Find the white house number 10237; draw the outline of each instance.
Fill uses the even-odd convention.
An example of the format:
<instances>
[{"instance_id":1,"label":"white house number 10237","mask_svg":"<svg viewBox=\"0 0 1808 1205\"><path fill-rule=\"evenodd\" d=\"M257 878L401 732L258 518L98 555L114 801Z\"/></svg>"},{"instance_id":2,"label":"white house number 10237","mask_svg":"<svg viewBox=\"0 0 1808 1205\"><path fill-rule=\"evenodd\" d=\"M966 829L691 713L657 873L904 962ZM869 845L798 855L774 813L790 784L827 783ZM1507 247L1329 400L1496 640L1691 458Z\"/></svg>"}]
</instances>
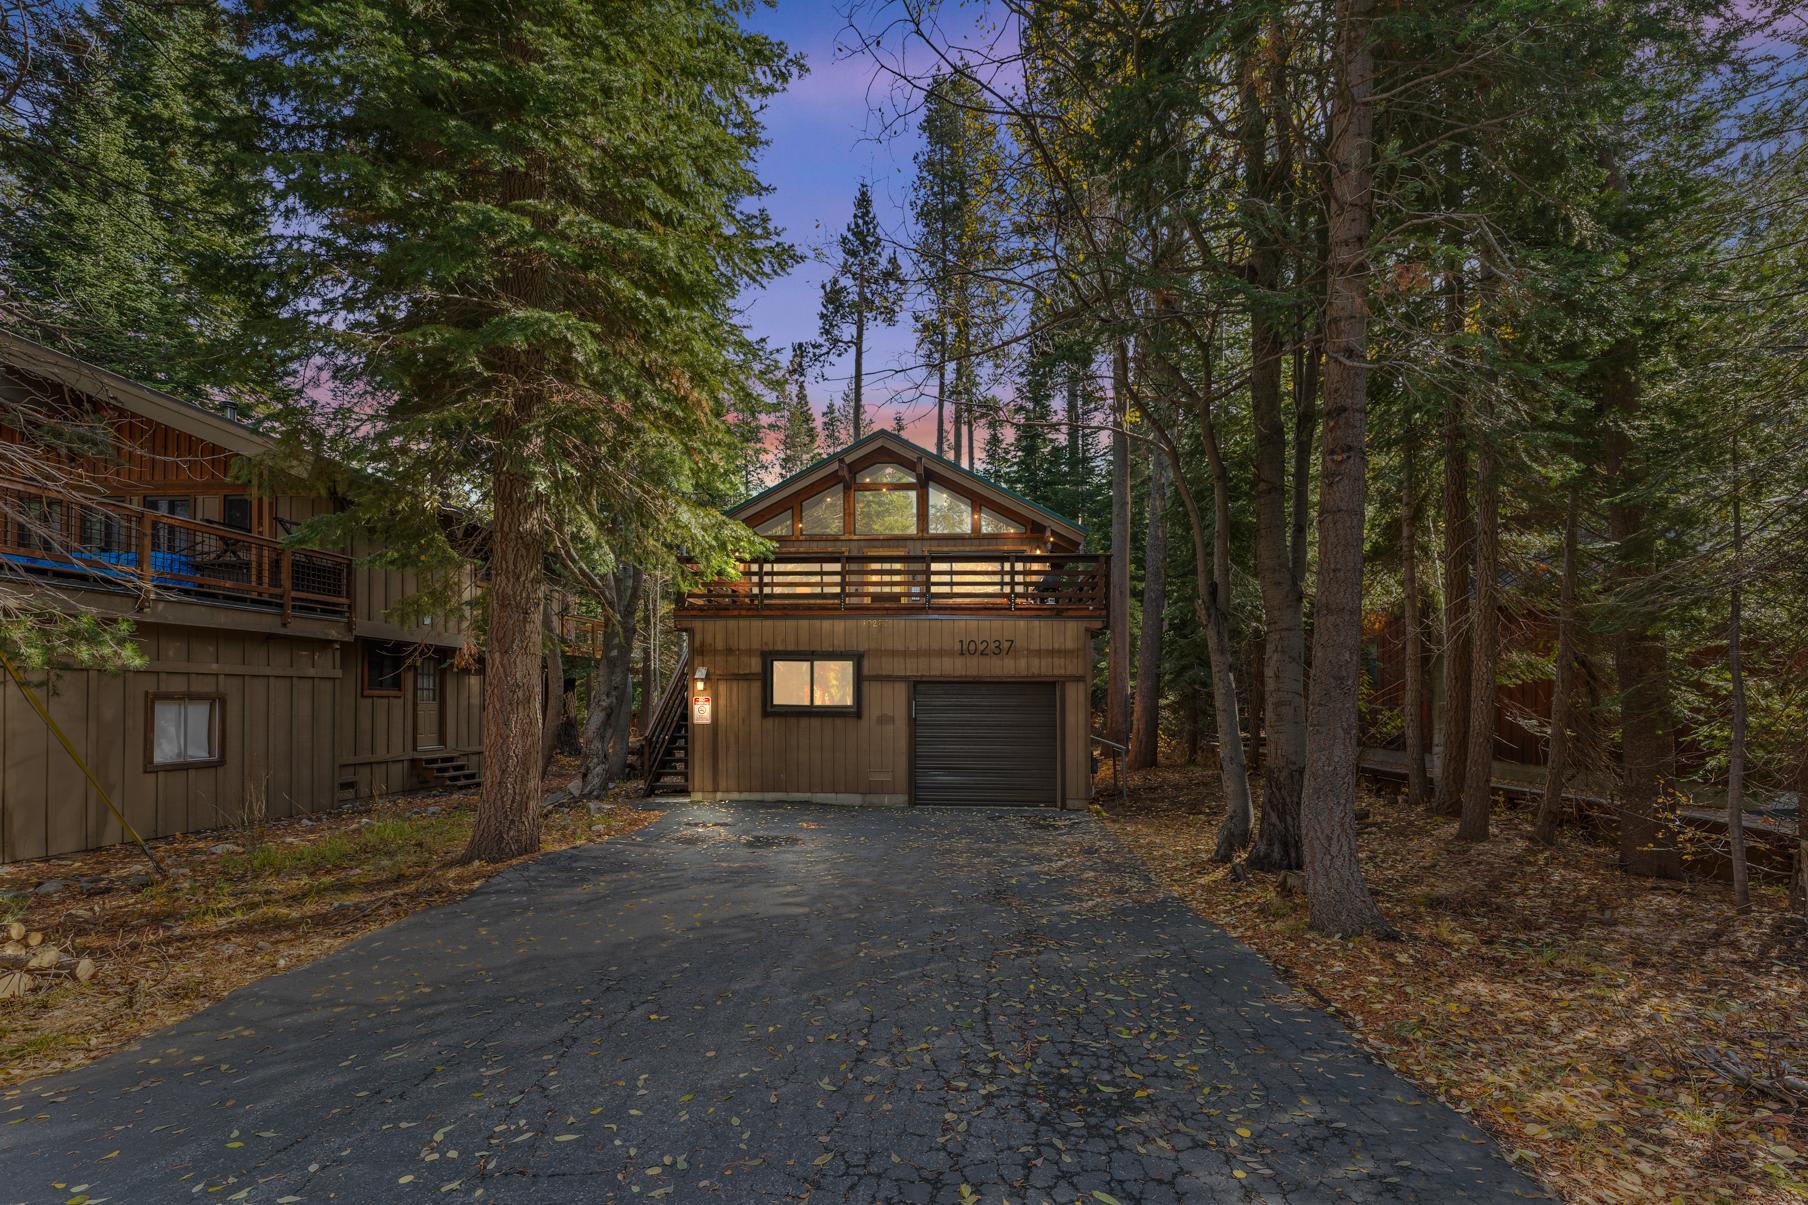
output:
<instances>
[{"instance_id":1,"label":"white house number 10237","mask_svg":"<svg viewBox=\"0 0 1808 1205\"><path fill-rule=\"evenodd\" d=\"M1002 656L1010 653L1014 645L1014 638L1002 639L973 639L957 640L957 648L960 654L966 656Z\"/></svg>"}]
</instances>

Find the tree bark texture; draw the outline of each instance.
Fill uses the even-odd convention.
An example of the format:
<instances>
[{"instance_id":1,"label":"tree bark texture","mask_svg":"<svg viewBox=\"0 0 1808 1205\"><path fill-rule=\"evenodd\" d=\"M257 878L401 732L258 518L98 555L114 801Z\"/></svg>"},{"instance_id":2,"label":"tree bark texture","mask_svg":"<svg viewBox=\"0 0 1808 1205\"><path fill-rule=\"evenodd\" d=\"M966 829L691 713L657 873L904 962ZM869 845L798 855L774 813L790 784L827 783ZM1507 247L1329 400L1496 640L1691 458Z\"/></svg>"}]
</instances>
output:
<instances>
[{"instance_id":1,"label":"tree bark texture","mask_svg":"<svg viewBox=\"0 0 1808 1205\"><path fill-rule=\"evenodd\" d=\"M1254 470L1255 550L1264 614L1264 675L1261 743L1264 747L1262 808L1257 838L1247 860L1252 869L1295 870L1302 864L1298 814L1306 753L1303 600L1302 583L1294 577L1287 509L1288 440L1282 404L1283 343L1279 307L1281 252L1271 210L1281 183L1268 155L1268 124L1260 96L1258 73L1252 52L1244 61L1241 77L1245 187L1252 212L1244 223L1251 228L1250 393L1255 440Z\"/></svg>"},{"instance_id":2,"label":"tree bark texture","mask_svg":"<svg viewBox=\"0 0 1808 1205\"><path fill-rule=\"evenodd\" d=\"M1565 528L1549 748L1545 786L1532 832L1533 841L1549 846L1555 845L1562 812L1562 802L1569 775L1573 702L1577 686L1577 576L1580 486L1572 486L1566 508Z\"/></svg>"},{"instance_id":3,"label":"tree bark texture","mask_svg":"<svg viewBox=\"0 0 1808 1205\"><path fill-rule=\"evenodd\" d=\"M1405 453L1405 480L1402 503L1401 553L1403 592L1403 660L1404 664L1403 727L1407 768L1407 801L1410 806L1422 808L1430 802L1430 786L1426 767L1427 744L1425 725L1424 674L1421 602L1417 551L1419 522L1417 481L1412 447L1409 443Z\"/></svg>"},{"instance_id":4,"label":"tree bark texture","mask_svg":"<svg viewBox=\"0 0 1808 1205\"><path fill-rule=\"evenodd\" d=\"M1361 673L1362 595L1365 508L1368 309L1367 282L1372 190L1374 54L1369 27L1375 0L1339 0L1334 87L1330 119L1330 255L1327 267L1326 352L1313 667L1307 718L1307 756L1301 815L1310 928L1321 933L1394 935L1370 896L1359 863L1354 816L1359 756L1357 699Z\"/></svg>"},{"instance_id":5,"label":"tree bark texture","mask_svg":"<svg viewBox=\"0 0 1808 1205\"><path fill-rule=\"evenodd\" d=\"M1129 441L1124 429L1128 411L1130 382L1127 346L1121 340L1114 346L1112 367L1114 419L1111 446L1111 558L1109 574L1109 614L1106 737L1120 744L1127 743L1130 706L1130 568L1128 552L1131 538Z\"/></svg>"},{"instance_id":6,"label":"tree bark texture","mask_svg":"<svg viewBox=\"0 0 1808 1205\"><path fill-rule=\"evenodd\" d=\"M1745 791L1747 706L1742 650L1743 590L1743 529L1739 488L1735 482L1732 505L1733 547L1733 581L1731 586L1728 637L1728 660L1732 709L1728 773L1727 824L1735 908L1741 912L1749 911L1751 906L1743 812ZM1798 825L1808 820L1798 802Z\"/></svg>"},{"instance_id":7,"label":"tree bark texture","mask_svg":"<svg viewBox=\"0 0 1808 1205\"><path fill-rule=\"evenodd\" d=\"M602 652L592 678L589 708L583 733L583 757L579 796L591 799L608 790L624 773L628 756L633 706L632 656L645 577L636 566L620 566L608 580L610 621L605 627Z\"/></svg>"},{"instance_id":8,"label":"tree bark texture","mask_svg":"<svg viewBox=\"0 0 1808 1205\"><path fill-rule=\"evenodd\" d=\"M550 595L544 601L544 636L545 644L543 676L544 712L541 737L542 752L541 763L543 775L558 750L558 742L564 722L564 667L559 616Z\"/></svg>"},{"instance_id":9,"label":"tree bark texture","mask_svg":"<svg viewBox=\"0 0 1808 1205\"><path fill-rule=\"evenodd\" d=\"M1634 374L1636 347L1624 339L1608 351L1603 399L1609 420L1603 447L1603 462L1609 489L1609 532L1615 544L1614 580L1617 606L1624 612L1613 641L1621 710L1621 801L1617 825L1620 863L1629 872L1664 878L1681 878L1682 862L1674 837L1662 815L1666 790L1665 705L1666 653L1662 635L1653 627L1644 593L1655 563L1654 542L1645 508L1637 496L1646 483L1629 434L1640 407L1640 386Z\"/></svg>"},{"instance_id":10,"label":"tree bark texture","mask_svg":"<svg viewBox=\"0 0 1808 1205\"><path fill-rule=\"evenodd\" d=\"M1476 524L1474 546L1474 584L1469 628L1472 659L1469 728L1458 840L1476 842L1487 840L1490 828L1497 697L1497 674L1499 623L1499 466L1491 431L1479 431Z\"/></svg>"},{"instance_id":11,"label":"tree bark texture","mask_svg":"<svg viewBox=\"0 0 1808 1205\"><path fill-rule=\"evenodd\" d=\"M512 408L499 425L497 458L492 473L493 512L490 539L488 624L483 681L484 759L479 807L463 859L467 861L499 861L537 852L540 839L542 675L545 532L545 505L529 479L509 462L519 419Z\"/></svg>"},{"instance_id":12,"label":"tree bark texture","mask_svg":"<svg viewBox=\"0 0 1808 1205\"><path fill-rule=\"evenodd\" d=\"M1152 443L1150 448L1141 623L1132 725L1128 759L1131 769L1144 769L1157 765L1162 695L1162 650L1166 594L1168 466L1164 450Z\"/></svg>"},{"instance_id":13,"label":"tree bark texture","mask_svg":"<svg viewBox=\"0 0 1808 1205\"><path fill-rule=\"evenodd\" d=\"M1459 815L1465 785L1470 723L1472 664L1469 596L1473 550L1473 514L1470 508L1469 472L1464 399L1454 387L1445 396L1442 432L1444 452L1443 481L1443 547L1442 666L1443 688L1441 753L1438 761L1437 810L1442 815ZM1460 334L1463 320L1461 281L1452 281L1447 299L1447 325Z\"/></svg>"}]
</instances>

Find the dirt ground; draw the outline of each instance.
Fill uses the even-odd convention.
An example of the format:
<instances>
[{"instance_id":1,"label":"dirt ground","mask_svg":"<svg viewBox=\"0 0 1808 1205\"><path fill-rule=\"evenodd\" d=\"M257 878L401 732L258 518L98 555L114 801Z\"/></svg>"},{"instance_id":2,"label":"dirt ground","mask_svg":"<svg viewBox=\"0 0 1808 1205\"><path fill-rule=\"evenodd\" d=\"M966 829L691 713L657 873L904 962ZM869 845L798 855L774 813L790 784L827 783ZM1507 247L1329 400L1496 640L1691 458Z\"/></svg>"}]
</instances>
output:
<instances>
[{"instance_id":1,"label":"dirt ground","mask_svg":"<svg viewBox=\"0 0 1808 1205\"><path fill-rule=\"evenodd\" d=\"M172 876L155 882L136 847L122 846L66 857L0 867L0 923L17 920L74 956L93 958L99 970L87 984L45 985L21 999L0 1001L0 1086L11 1086L91 1061L211 1004L245 983L305 963L412 912L462 896L505 865L454 866L470 830L476 795L434 791L397 797L372 807L155 841L151 845ZM595 816L583 807L548 812L541 846L548 851L632 831L659 817L621 803L635 792L626 789ZM555 764L549 783L569 780L574 767Z\"/></svg>"},{"instance_id":2,"label":"dirt ground","mask_svg":"<svg viewBox=\"0 0 1808 1205\"><path fill-rule=\"evenodd\" d=\"M1383 911L1406 935L1400 942L1322 938L1307 932L1304 900L1282 892L1276 875L1253 874L1244 882L1210 860L1221 812L1215 770L1166 765L1136 778L1127 801L1104 799L1105 821L1189 905L1257 948L1303 993L1336 1013L1388 1064L1475 1117L1511 1154L1567 1200L1593 1202L1790 1201L1808 1199L1808 1099L1782 1077L1808 1069L1808 940L1785 914L1781 888L1759 887L1753 914L1737 918L1720 883L1664 884L1620 874L1609 850L1568 829L1555 852L1528 843L1529 812L1498 810L1494 838L1478 847L1453 842L1455 823L1406 807L1395 790L1365 791L1360 839L1365 873ZM1734 1061L1771 1088L1739 1086L1713 1067Z\"/></svg>"}]
</instances>

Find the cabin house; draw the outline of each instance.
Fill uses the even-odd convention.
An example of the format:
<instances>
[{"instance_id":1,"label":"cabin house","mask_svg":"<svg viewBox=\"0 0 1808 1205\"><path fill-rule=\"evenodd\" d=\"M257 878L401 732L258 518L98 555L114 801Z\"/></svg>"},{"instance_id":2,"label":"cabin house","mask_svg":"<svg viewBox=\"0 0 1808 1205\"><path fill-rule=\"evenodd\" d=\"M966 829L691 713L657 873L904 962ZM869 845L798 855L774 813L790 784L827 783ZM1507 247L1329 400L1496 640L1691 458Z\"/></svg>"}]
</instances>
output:
<instances>
[{"instance_id":1,"label":"cabin house","mask_svg":"<svg viewBox=\"0 0 1808 1205\"><path fill-rule=\"evenodd\" d=\"M1093 636L1106 622L1106 556L1079 552L1085 534L1077 525L891 433L876 431L744 502L729 512L776 546L769 558L747 561L739 578L704 583L676 603L675 622L688 638L688 668L660 704L645 741L648 787L705 800L804 801L878 805L957 804L1080 808L1091 798L1089 695Z\"/></svg>"},{"instance_id":2,"label":"cabin house","mask_svg":"<svg viewBox=\"0 0 1808 1205\"><path fill-rule=\"evenodd\" d=\"M255 496L234 466L272 448L252 426L0 332L0 592L17 603L133 620L146 667L121 674L61 667L31 683L60 729L137 832L147 837L321 810L341 802L434 785L469 785L481 771L480 675L459 615L428 616L404 626L386 617L394 604L417 589L411 573L362 564L362 547L345 553L294 548L283 541L296 524L333 504L325 496ZM12 682L0 676L0 862L54 855L123 841L122 829L61 743Z\"/></svg>"}]
</instances>

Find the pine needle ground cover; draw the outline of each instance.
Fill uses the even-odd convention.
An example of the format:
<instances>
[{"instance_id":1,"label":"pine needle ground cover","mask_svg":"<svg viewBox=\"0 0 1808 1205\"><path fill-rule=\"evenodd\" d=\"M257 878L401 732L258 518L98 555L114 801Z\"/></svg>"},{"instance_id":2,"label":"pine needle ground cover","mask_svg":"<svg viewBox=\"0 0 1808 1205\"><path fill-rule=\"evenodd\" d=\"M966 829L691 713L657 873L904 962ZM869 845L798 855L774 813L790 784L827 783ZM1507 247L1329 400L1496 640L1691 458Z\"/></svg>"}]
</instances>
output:
<instances>
[{"instance_id":1,"label":"pine needle ground cover","mask_svg":"<svg viewBox=\"0 0 1808 1205\"><path fill-rule=\"evenodd\" d=\"M1410 810L1391 793L1363 792L1362 867L1385 913L1407 935L1400 943L1322 938L1307 932L1305 900L1281 893L1272 874L1239 881L1209 859L1222 813L1215 770L1165 766L1138 777L1127 802L1107 801L1106 822L1184 901L1262 952L1301 993L1338 1014L1383 1061L1474 1116L1509 1152L1567 1200L1585 1202L1794 1201L1808 1199L1808 1105L1785 1084L1770 1092L1736 1085L1712 1068L1732 1061L1765 1080L1808 1066L1808 941L1784 917L1781 890L1759 889L1751 916L1733 917L1728 889L1719 883L1664 884L1620 874L1609 851L1566 829L1557 852L1530 846L1526 811L1499 812L1494 840L1475 847L1454 843L1455 822Z\"/></svg>"},{"instance_id":2,"label":"pine needle ground cover","mask_svg":"<svg viewBox=\"0 0 1808 1205\"><path fill-rule=\"evenodd\" d=\"M70 952L94 959L98 971L90 982L53 987L0 1003L0 1084L9 1087L89 1062L196 1012L247 983L306 963L413 912L459 898L508 864L453 865L469 836L476 795L436 793L405 796L365 810L268 823L258 829L228 829L158 841L152 845L173 876L163 882L144 884L145 861L135 849L120 847L0 869L0 923L18 920ZM583 808L554 810L546 815L541 849L547 851L632 832L661 814L621 805L634 792L625 788L613 805L595 816ZM53 880L65 885L45 895L36 888Z\"/></svg>"}]
</instances>

